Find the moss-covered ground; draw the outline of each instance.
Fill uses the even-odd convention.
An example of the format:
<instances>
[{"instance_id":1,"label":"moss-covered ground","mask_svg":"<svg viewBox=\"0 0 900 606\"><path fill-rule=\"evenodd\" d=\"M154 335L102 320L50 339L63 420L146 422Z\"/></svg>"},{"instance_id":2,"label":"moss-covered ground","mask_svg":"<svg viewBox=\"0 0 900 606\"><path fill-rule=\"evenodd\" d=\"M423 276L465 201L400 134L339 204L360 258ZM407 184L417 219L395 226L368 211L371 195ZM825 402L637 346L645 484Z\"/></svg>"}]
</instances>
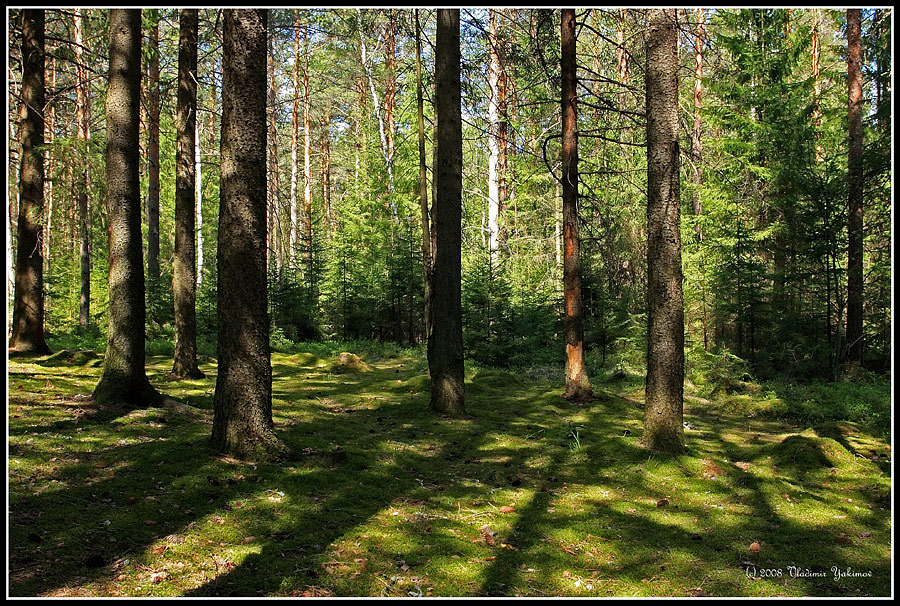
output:
<instances>
[{"instance_id":1,"label":"moss-covered ground","mask_svg":"<svg viewBox=\"0 0 900 606\"><path fill-rule=\"evenodd\" d=\"M891 452L887 437L847 421L809 425L746 413L734 404L687 395L685 412L687 455L658 455L641 448L642 390L638 382L594 385L603 398L578 406L561 399L562 381L473 367L467 371L467 417L451 420L428 412L429 384L421 355L361 353L357 359L313 347L310 353L272 354L276 432L301 455L291 463L258 465L215 456L208 451L216 361L203 358L204 380L170 379L171 358L148 357L148 376L156 387L180 403L131 411L95 410L89 396L98 379L102 354L70 351L43 358L10 359L8 386L9 596L885 596L891 594Z\"/></svg>"}]
</instances>

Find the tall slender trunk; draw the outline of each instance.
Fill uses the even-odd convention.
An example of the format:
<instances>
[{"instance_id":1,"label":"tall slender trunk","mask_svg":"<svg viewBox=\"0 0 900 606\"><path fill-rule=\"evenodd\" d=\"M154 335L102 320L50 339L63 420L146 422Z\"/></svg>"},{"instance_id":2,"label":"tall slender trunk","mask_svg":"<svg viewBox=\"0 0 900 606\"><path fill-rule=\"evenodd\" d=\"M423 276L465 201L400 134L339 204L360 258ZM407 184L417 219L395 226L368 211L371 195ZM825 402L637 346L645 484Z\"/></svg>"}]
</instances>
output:
<instances>
[{"instance_id":1,"label":"tall slender trunk","mask_svg":"<svg viewBox=\"0 0 900 606\"><path fill-rule=\"evenodd\" d=\"M22 85L23 111L21 116L20 191L18 214L16 263L12 332L8 349L26 353L44 354L50 352L44 337L43 262L42 254L44 185L44 165L41 147L44 143L45 86L44 82L45 52L45 15L42 9L24 9L22 13Z\"/></svg>"},{"instance_id":2,"label":"tall slender trunk","mask_svg":"<svg viewBox=\"0 0 900 606\"><path fill-rule=\"evenodd\" d=\"M90 281L91 263L91 225L89 211L90 171L90 163L87 156L90 136L90 103L87 76L84 64L83 51L84 38L83 33L83 16L82 9L76 9L74 18L75 24L76 92L76 112L77 138L82 142L83 156L83 172L79 189L77 195L81 245L80 250L80 273L81 289L79 311L79 325L85 329L90 323L90 297L91 285Z\"/></svg>"},{"instance_id":3,"label":"tall slender trunk","mask_svg":"<svg viewBox=\"0 0 900 606\"><path fill-rule=\"evenodd\" d=\"M862 107L863 103L862 91L863 79L862 73L861 18L861 9L847 9L848 73L849 103L849 144L848 165L849 193L848 242L847 355L850 362L862 363L863 359L863 193L864 181L862 157L863 153Z\"/></svg>"},{"instance_id":4,"label":"tall slender trunk","mask_svg":"<svg viewBox=\"0 0 900 606\"><path fill-rule=\"evenodd\" d=\"M435 58L435 100L437 136L437 160L434 167L437 194L434 203L434 228L436 232L436 245L433 267L433 316L442 320L433 324L428 341L427 354L432 386L430 406L434 411L455 416L464 414L464 371L461 307L462 141L460 70L461 66L459 9L438 9Z\"/></svg>"},{"instance_id":5,"label":"tall slender trunk","mask_svg":"<svg viewBox=\"0 0 900 606\"><path fill-rule=\"evenodd\" d=\"M357 23L360 42L361 63L371 92L375 113L378 123L378 131L382 154L384 158L388 179L388 193L392 194L394 190L393 158L388 146L387 135L384 117L377 92L375 87L374 80L368 58L368 54L362 24L361 10L357 8ZM395 202L391 196L390 205L392 215L395 220L399 217Z\"/></svg>"},{"instance_id":6,"label":"tall slender trunk","mask_svg":"<svg viewBox=\"0 0 900 606\"><path fill-rule=\"evenodd\" d=\"M424 99L422 85L421 60L421 32L418 9L415 9L416 76L418 149L419 159L419 196L422 230L422 250L424 281L424 313L425 335L426 341L432 330L432 302L433 294L432 271L432 241L429 212L425 137L424 116Z\"/></svg>"},{"instance_id":7,"label":"tall slender trunk","mask_svg":"<svg viewBox=\"0 0 900 606\"><path fill-rule=\"evenodd\" d=\"M159 403L160 394L153 389L145 375L145 283L141 237L141 211L139 177L139 111L141 87L141 10L112 9L109 15L109 79L106 101L107 132L106 151L107 209L109 238L109 321L107 346L101 378L93 393L94 400L99 405L123 401L134 406Z\"/></svg>"},{"instance_id":8,"label":"tall slender trunk","mask_svg":"<svg viewBox=\"0 0 900 606\"><path fill-rule=\"evenodd\" d=\"M491 267L496 267L498 259L498 246L500 211L500 177L499 172L500 138L499 83L502 67L500 62L499 45L495 9L489 9L489 55L488 78L489 91L488 96L488 145L489 149L488 170L488 243Z\"/></svg>"},{"instance_id":9,"label":"tall slender trunk","mask_svg":"<svg viewBox=\"0 0 900 606\"><path fill-rule=\"evenodd\" d=\"M201 132L201 123L198 110L195 126L194 157L195 171L196 233L196 256L197 264L196 285L198 290L202 284L203 272L203 263L202 204L203 200L202 189L202 161ZM198 100L199 98L199 82L198 84Z\"/></svg>"},{"instance_id":10,"label":"tall slender trunk","mask_svg":"<svg viewBox=\"0 0 900 606\"><path fill-rule=\"evenodd\" d=\"M684 451L683 420L684 334L679 196L678 94L677 71L678 62L676 9L651 9L646 49L647 58L646 79L648 189L647 300L648 322L646 394L643 444L650 449L671 452Z\"/></svg>"},{"instance_id":11,"label":"tall slender trunk","mask_svg":"<svg viewBox=\"0 0 900 606\"><path fill-rule=\"evenodd\" d=\"M54 166L52 149L56 136L56 103L47 103L45 110L46 117L45 122L45 133L48 144L44 151L45 181L44 179L46 213L43 219L45 228L42 240L44 268L44 275L47 276L49 272L50 248L52 231L53 196L54 182ZM51 51L50 72L51 90L55 91L57 87L57 73L56 58ZM45 307L49 300L45 298ZM79 111L76 106L76 116Z\"/></svg>"},{"instance_id":12,"label":"tall slender trunk","mask_svg":"<svg viewBox=\"0 0 900 606\"><path fill-rule=\"evenodd\" d=\"M296 253L299 227L299 204L298 200L299 168L298 160L299 150L300 93L300 41L301 29L299 12L296 13L294 25L294 47L292 123L291 136L291 174L290 197L290 215L288 259L292 261Z\"/></svg>"},{"instance_id":13,"label":"tall slender trunk","mask_svg":"<svg viewBox=\"0 0 900 606\"><path fill-rule=\"evenodd\" d=\"M173 373L176 377L200 378L204 376L197 363L196 329L195 224L195 180L193 156L195 147L197 96L198 9L181 9L179 18L178 87L176 117L177 138L176 162L175 221L175 244L172 285L174 305L174 335L175 339Z\"/></svg>"},{"instance_id":14,"label":"tall slender trunk","mask_svg":"<svg viewBox=\"0 0 900 606\"><path fill-rule=\"evenodd\" d=\"M277 264L277 256L276 251L278 244L278 231L277 227L279 203L279 170L277 144L277 122L276 118L279 104L277 87L275 77L275 60L273 42L274 36L270 34L268 38L268 104L269 128L267 137L269 170L267 181L268 188L267 195L267 268Z\"/></svg>"},{"instance_id":15,"label":"tall slender trunk","mask_svg":"<svg viewBox=\"0 0 900 606\"><path fill-rule=\"evenodd\" d=\"M578 219L578 155L576 41L575 9L561 9L561 72L562 76L561 109L562 136L561 143L561 182L563 214L564 263L563 274L565 309L566 386L564 397L571 400L584 401L592 399L593 395L584 361L580 249L580 241Z\"/></svg>"},{"instance_id":16,"label":"tall slender trunk","mask_svg":"<svg viewBox=\"0 0 900 606\"><path fill-rule=\"evenodd\" d=\"M311 164L311 126L310 111L311 107L309 69L309 34L307 25L304 32L303 97L304 151L304 256L307 261L307 271L309 271L312 255L312 226L313 222L312 211L312 192L311 187L312 183ZM307 279L311 279L308 274Z\"/></svg>"},{"instance_id":17,"label":"tall slender trunk","mask_svg":"<svg viewBox=\"0 0 900 606\"><path fill-rule=\"evenodd\" d=\"M705 43L704 21L705 17L705 9L697 8L697 23L695 33L695 58L694 81L693 114L693 124L691 144L691 159L693 166L692 172L694 189L692 193L693 211L695 216L700 216L703 210L700 192L702 184L702 121L701 117L702 99L703 51ZM699 221L693 227L698 240L702 240L702 231Z\"/></svg>"},{"instance_id":18,"label":"tall slender trunk","mask_svg":"<svg viewBox=\"0 0 900 606\"><path fill-rule=\"evenodd\" d=\"M394 116L394 112L396 101L396 14L394 9L388 9L388 22L385 34L385 60L386 78L385 85L384 116L386 132L386 138L387 156L393 165L395 145L396 126Z\"/></svg>"},{"instance_id":19,"label":"tall slender trunk","mask_svg":"<svg viewBox=\"0 0 900 606\"><path fill-rule=\"evenodd\" d=\"M225 9L224 14L221 148L221 187L217 258L218 282L218 372L214 396L214 418L210 444L213 449L237 457L256 461L280 459L290 452L275 434L272 413L272 370L270 359L265 249L266 235L266 107L267 9L247 10Z\"/></svg>"},{"instance_id":20,"label":"tall slender trunk","mask_svg":"<svg viewBox=\"0 0 900 606\"><path fill-rule=\"evenodd\" d=\"M824 161L824 152L821 142L822 133L820 129L821 121L821 115L820 100L821 94L820 71L820 53L819 22L818 9L812 9L813 21L811 58L814 89L814 97L813 122L815 129L815 135L816 141L815 154L816 162L820 163Z\"/></svg>"},{"instance_id":21,"label":"tall slender trunk","mask_svg":"<svg viewBox=\"0 0 900 606\"><path fill-rule=\"evenodd\" d=\"M147 209L148 230L147 255L147 269L148 285L152 289L156 288L160 276L159 255L159 241L160 151L160 85L159 34L159 12L152 9L152 22L149 34L149 56L147 96L148 140L148 186Z\"/></svg>"},{"instance_id":22,"label":"tall slender trunk","mask_svg":"<svg viewBox=\"0 0 900 606\"><path fill-rule=\"evenodd\" d=\"M322 130L321 149L323 201L325 220L329 233L333 233L335 228L333 210L331 206L331 158L330 153L331 131L331 106L332 102L330 99L326 101L325 112L322 122Z\"/></svg>"}]
</instances>

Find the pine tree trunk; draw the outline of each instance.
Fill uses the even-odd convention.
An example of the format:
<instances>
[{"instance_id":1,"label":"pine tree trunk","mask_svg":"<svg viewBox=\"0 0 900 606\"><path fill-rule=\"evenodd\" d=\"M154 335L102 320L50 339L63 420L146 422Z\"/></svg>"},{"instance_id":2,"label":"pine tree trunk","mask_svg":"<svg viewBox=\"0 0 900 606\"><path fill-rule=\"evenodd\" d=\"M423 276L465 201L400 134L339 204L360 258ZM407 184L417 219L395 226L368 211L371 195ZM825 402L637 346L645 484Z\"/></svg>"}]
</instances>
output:
<instances>
[{"instance_id":1,"label":"pine tree trunk","mask_svg":"<svg viewBox=\"0 0 900 606\"><path fill-rule=\"evenodd\" d=\"M177 138L176 159L175 226L175 245L172 286L174 303L174 335L175 339L173 375L184 378L201 378L206 375L198 368L197 359L196 332L195 219L195 180L193 156L195 144L197 96L198 9L182 9L180 13L179 28L178 87L176 117Z\"/></svg>"},{"instance_id":2,"label":"pine tree trunk","mask_svg":"<svg viewBox=\"0 0 900 606\"><path fill-rule=\"evenodd\" d=\"M22 11L22 96L24 105L20 129L21 144L20 163L20 193L18 209L17 245L12 334L9 343L9 349L18 353L46 354L50 352L44 337L43 264L42 252L44 185L44 165L43 160L45 95L44 86L44 66L45 16L43 10L27 9Z\"/></svg>"},{"instance_id":3,"label":"pine tree trunk","mask_svg":"<svg viewBox=\"0 0 900 606\"><path fill-rule=\"evenodd\" d=\"M90 135L90 102L88 94L88 84L82 49L84 42L82 9L76 9L74 18L75 24L76 96L76 113L77 135L83 146L83 171L82 180L77 195L81 245L80 250L80 275L81 289L79 311L79 325L85 329L90 323L90 296L91 286L90 282L91 260L91 227L89 211L90 163L88 159L88 146Z\"/></svg>"},{"instance_id":4,"label":"pine tree trunk","mask_svg":"<svg viewBox=\"0 0 900 606\"><path fill-rule=\"evenodd\" d=\"M437 194L434 203L434 228L436 232L436 245L433 268L433 316L442 320L433 324L428 341L428 361L432 385L431 408L437 412L456 416L464 414L464 370L461 309L462 127L461 123L460 48L459 9L438 9L435 60L437 143L437 160L434 167Z\"/></svg>"},{"instance_id":5,"label":"pine tree trunk","mask_svg":"<svg viewBox=\"0 0 900 606\"><path fill-rule=\"evenodd\" d=\"M697 22L695 34L695 56L693 112L693 125L691 143L691 158L694 189L692 193L693 211L695 216L700 216L702 212L702 203L700 193L700 189L702 185L702 120L701 116L702 100L703 50L705 42L704 19L704 8L697 8ZM698 240L702 240L702 231L699 221L693 227Z\"/></svg>"},{"instance_id":6,"label":"pine tree trunk","mask_svg":"<svg viewBox=\"0 0 900 606\"><path fill-rule=\"evenodd\" d=\"M101 379L92 394L97 405L121 402L136 406L157 404L161 397L151 386L145 374L145 286L141 230L141 209L139 179L139 112L141 88L141 10L110 10L109 79L106 102L107 131L106 150L107 209L109 238L109 321L107 346Z\"/></svg>"},{"instance_id":7,"label":"pine tree trunk","mask_svg":"<svg viewBox=\"0 0 900 606\"><path fill-rule=\"evenodd\" d=\"M676 9L652 9L647 41L646 97L647 119L648 197L648 286L648 336L645 420L643 444L650 449L668 452L684 451L683 422L684 335L679 200L678 90L677 81L678 63Z\"/></svg>"},{"instance_id":8,"label":"pine tree trunk","mask_svg":"<svg viewBox=\"0 0 900 606\"><path fill-rule=\"evenodd\" d=\"M564 327L566 354L566 384L564 396L568 400L585 401L594 398L584 362L580 248L577 199L578 195L577 96L575 9L561 9L561 72L562 76L561 109L562 135L561 143L563 228L564 252L563 272L565 311Z\"/></svg>"},{"instance_id":9,"label":"pine tree trunk","mask_svg":"<svg viewBox=\"0 0 900 606\"><path fill-rule=\"evenodd\" d=\"M149 34L150 53L149 57L147 97L148 139L148 186L147 209L148 230L147 255L147 278L151 293L156 291L160 274L159 257L159 238L160 154L160 98L159 23L158 11L151 9L153 13L153 21Z\"/></svg>"},{"instance_id":10,"label":"pine tree trunk","mask_svg":"<svg viewBox=\"0 0 900 606\"><path fill-rule=\"evenodd\" d=\"M330 98L326 103L325 112L322 122L321 157L321 162L324 215L329 234L333 233L335 228L333 212L331 205L331 160L330 153L331 131L331 102Z\"/></svg>"},{"instance_id":11,"label":"pine tree trunk","mask_svg":"<svg viewBox=\"0 0 900 606\"><path fill-rule=\"evenodd\" d=\"M847 9L848 70L849 92L849 148L848 163L849 195L848 243L847 354L849 362L862 364L863 358L863 190L864 182L862 158L863 150L862 109L863 102L862 91L863 80L862 71L862 52L860 28L861 9Z\"/></svg>"},{"instance_id":12,"label":"pine tree trunk","mask_svg":"<svg viewBox=\"0 0 900 606\"><path fill-rule=\"evenodd\" d=\"M272 415L272 371L270 360L265 248L266 238L266 100L267 10L225 9L223 29L223 70L221 154L221 186L217 259L218 281L218 373L214 397L214 416L211 446L214 450L240 458L259 461L283 458L290 450L275 436Z\"/></svg>"},{"instance_id":13,"label":"pine tree trunk","mask_svg":"<svg viewBox=\"0 0 900 606\"><path fill-rule=\"evenodd\" d=\"M422 250L424 281L424 313L425 339L427 340L432 331L432 305L433 293L432 272L433 268L432 251L431 221L429 213L424 116L424 99L422 85L421 60L421 32L418 9L415 10L416 76L418 151L419 155L419 195L422 229Z\"/></svg>"},{"instance_id":14,"label":"pine tree trunk","mask_svg":"<svg viewBox=\"0 0 900 606\"><path fill-rule=\"evenodd\" d=\"M275 60L273 44L274 35L269 34L268 41L268 103L269 127L267 139L269 171L267 181L267 267L277 266L277 256L275 252L278 246L279 170L277 140L277 125L276 118L279 104L277 86L275 78Z\"/></svg>"},{"instance_id":15,"label":"pine tree trunk","mask_svg":"<svg viewBox=\"0 0 900 606\"><path fill-rule=\"evenodd\" d=\"M311 109L309 67L309 34L307 25L304 34L303 95L304 151L304 255L307 262L307 280L311 280L312 242L312 226L313 222L312 211L312 191L311 186L312 182L311 165L311 122L310 113Z\"/></svg>"},{"instance_id":16,"label":"pine tree trunk","mask_svg":"<svg viewBox=\"0 0 900 606\"><path fill-rule=\"evenodd\" d=\"M298 162L299 150L300 82L300 18L298 12L295 18L294 29L293 101L292 108L291 154L290 215L288 250L287 255L289 262L293 260L296 252L299 228L299 166Z\"/></svg>"}]
</instances>

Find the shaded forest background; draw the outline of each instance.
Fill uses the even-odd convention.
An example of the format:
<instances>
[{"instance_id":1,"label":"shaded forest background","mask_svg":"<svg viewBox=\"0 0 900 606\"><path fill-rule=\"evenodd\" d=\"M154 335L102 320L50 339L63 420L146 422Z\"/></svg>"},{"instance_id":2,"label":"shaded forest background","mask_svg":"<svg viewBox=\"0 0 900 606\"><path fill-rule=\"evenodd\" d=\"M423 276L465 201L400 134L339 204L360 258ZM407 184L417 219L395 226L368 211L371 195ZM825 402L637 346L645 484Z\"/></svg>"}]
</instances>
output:
<instances>
[{"instance_id":1,"label":"shaded forest background","mask_svg":"<svg viewBox=\"0 0 900 606\"><path fill-rule=\"evenodd\" d=\"M847 314L847 49L844 12L825 9L733 9L680 13L681 186L687 375L701 368L707 376L800 380L836 379L844 370ZM377 340L413 346L424 340L421 214L418 197L414 18L411 10L270 10L269 25L269 182L268 299L273 350L289 352L308 340ZM560 195L559 19L550 10L462 10L463 140L463 329L466 359L479 364L555 375L562 364L562 210ZM643 10L578 10L580 217L586 364L595 377L643 376L646 350L646 169L643 71L646 24ZM101 350L108 318L108 263L104 171L107 11L85 10L77 33L73 9L47 10L44 240L45 324L49 336L66 336ZM144 208L148 353L172 354L175 154L178 17L170 10L143 10L142 196L145 204L158 191L158 231ZM879 372L888 369L891 349L891 138L891 10L863 10L864 142L864 368ZM198 121L201 201L197 209L197 308L199 353L216 355L216 270L222 33L219 11L205 8L200 13ZM9 58L8 280L16 244L20 49L12 42ZM433 12L421 11L427 152L430 167L433 150ZM81 259L86 247L90 262L89 312L80 320ZM697 54L702 54L701 105L695 111ZM83 232L78 223L78 202L85 194L89 220ZM150 132L158 103L158 149L154 160ZM22 39L12 12L8 24L10 41ZM491 175L495 174L501 205L492 207ZM159 182L151 178L150 163L158 162Z\"/></svg>"}]
</instances>

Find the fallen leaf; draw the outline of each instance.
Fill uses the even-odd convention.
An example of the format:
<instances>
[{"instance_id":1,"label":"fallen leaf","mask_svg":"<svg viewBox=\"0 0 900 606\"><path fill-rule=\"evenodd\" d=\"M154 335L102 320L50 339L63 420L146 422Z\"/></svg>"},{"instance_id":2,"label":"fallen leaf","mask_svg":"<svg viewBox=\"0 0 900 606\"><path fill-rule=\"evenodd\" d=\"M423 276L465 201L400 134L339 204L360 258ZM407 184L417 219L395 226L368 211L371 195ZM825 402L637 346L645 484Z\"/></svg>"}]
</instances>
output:
<instances>
[{"instance_id":1,"label":"fallen leaf","mask_svg":"<svg viewBox=\"0 0 900 606\"><path fill-rule=\"evenodd\" d=\"M99 461L94 465L99 468L104 468L108 467L108 463L104 461Z\"/></svg>"},{"instance_id":2,"label":"fallen leaf","mask_svg":"<svg viewBox=\"0 0 900 606\"><path fill-rule=\"evenodd\" d=\"M481 527L480 531L483 538L488 545L493 546L495 545L494 537L497 533L489 525L485 525Z\"/></svg>"},{"instance_id":3,"label":"fallen leaf","mask_svg":"<svg viewBox=\"0 0 900 606\"><path fill-rule=\"evenodd\" d=\"M564 570L562 574L563 577L566 578L570 578L572 577L572 573L568 570Z\"/></svg>"},{"instance_id":4,"label":"fallen leaf","mask_svg":"<svg viewBox=\"0 0 900 606\"><path fill-rule=\"evenodd\" d=\"M759 554L761 547L759 543L754 541L750 544L749 549L751 552Z\"/></svg>"},{"instance_id":5,"label":"fallen leaf","mask_svg":"<svg viewBox=\"0 0 900 606\"><path fill-rule=\"evenodd\" d=\"M157 584L164 580L168 578L166 571L160 571L162 572L152 573L150 579L151 583Z\"/></svg>"},{"instance_id":6,"label":"fallen leaf","mask_svg":"<svg viewBox=\"0 0 900 606\"><path fill-rule=\"evenodd\" d=\"M664 498L659 500L658 500L656 504L657 507L661 507L669 505L669 503L668 499Z\"/></svg>"},{"instance_id":7,"label":"fallen leaf","mask_svg":"<svg viewBox=\"0 0 900 606\"><path fill-rule=\"evenodd\" d=\"M861 538L866 538L871 537L872 532L864 531L866 532L861 532L857 535Z\"/></svg>"},{"instance_id":8,"label":"fallen leaf","mask_svg":"<svg viewBox=\"0 0 900 606\"><path fill-rule=\"evenodd\" d=\"M499 508L499 512L504 513L511 513L515 511L515 507L504 505Z\"/></svg>"},{"instance_id":9,"label":"fallen leaf","mask_svg":"<svg viewBox=\"0 0 900 606\"><path fill-rule=\"evenodd\" d=\"M752 465L748 462L735 462L735 465L741 469L745 471L748 471Z\"/></svg>"}]
</instances>

